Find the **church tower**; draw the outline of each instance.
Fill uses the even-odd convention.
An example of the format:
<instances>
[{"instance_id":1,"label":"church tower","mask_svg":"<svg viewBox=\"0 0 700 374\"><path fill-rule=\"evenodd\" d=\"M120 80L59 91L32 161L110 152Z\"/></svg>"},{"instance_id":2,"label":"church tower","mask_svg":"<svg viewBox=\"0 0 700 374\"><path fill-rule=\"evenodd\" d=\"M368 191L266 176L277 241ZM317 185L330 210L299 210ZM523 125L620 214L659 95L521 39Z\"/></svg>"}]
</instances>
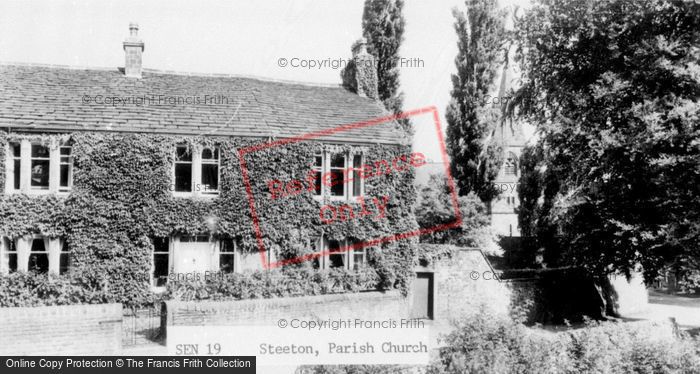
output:
<instances>
[{"instance_id":1,"label":"church tower","mask_svg":"<svg viewBox=\"0 0 700 374\"><path fill-rule=\"evenodd\" d=\"M519 237L518 220L516 209L519 204L517 190L520 174L520 157L526 141L521 122L503 118L497 126L492 135L491 141L503 148L503 164L494 182L496 188L501 192L497 198L490 202L489 211L493 231L498 235L506 237ZM505 105L509 99L515 78L511 66L506 62L502 71L497 97L501 105Z\"/></svg>"}]
</instances>

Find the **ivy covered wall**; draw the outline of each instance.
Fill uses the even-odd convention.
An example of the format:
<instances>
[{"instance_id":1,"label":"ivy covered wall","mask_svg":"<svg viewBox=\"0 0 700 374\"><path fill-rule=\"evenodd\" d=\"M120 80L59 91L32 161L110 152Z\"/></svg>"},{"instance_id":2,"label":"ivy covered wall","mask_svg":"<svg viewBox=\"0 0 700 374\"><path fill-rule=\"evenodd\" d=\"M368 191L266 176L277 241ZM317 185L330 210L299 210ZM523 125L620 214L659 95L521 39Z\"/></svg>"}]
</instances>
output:
<instances>
[{"instance_id":1,"label":"ivy covered wall","mask_svg":"<svg viewBox=\"0 0 700 374\"><path fill-rule=\"evenodd\" d=\"M237 238L243 252L257 252L258 248L238 158L238 148L260 143L262 139L248 139L224 137L191 137L114 133L78 133L58 135L31 135L0 133L2 144L26 138L48 144L59 139L72 142L74 159L74 184L69 196L8 194L3 193L0 202L0 235L12 238L34 233L66 239L71 251L71 276L81 278L81 283L108 290L119 301L131 304L145 303L151 296L148 275L151 269L152 237L206 233L219 237ZM365 180L365 194L368 198L388 196L386 219L369 216L322 225L318 212L322 204L307 193L279 200L269 199L268 181L300 179L308 173L316 152L324 148L335 151L352 147L305 142L264 149L245 156L265 248L273 251L277 259L293 258L312 251L311 245L321 234L330 239L372 240L417 229L413 209L415 197L413 168ZM220 150L220 195L216 198L191 198L173 197L171 191L175 144L183 143L193 146L218 146ZM406 288L413 269L416 239L405 239L369 249L369 263L379 274L382 287ZM410 146L386 145L362 146L363 162L370 163L411 154ZM6 148L0 149L0 185L4 189ZM310 267L309 262L287 267ZM345 202L324 202L323 204L357 204Z\"/></svg>"}]
</instances>

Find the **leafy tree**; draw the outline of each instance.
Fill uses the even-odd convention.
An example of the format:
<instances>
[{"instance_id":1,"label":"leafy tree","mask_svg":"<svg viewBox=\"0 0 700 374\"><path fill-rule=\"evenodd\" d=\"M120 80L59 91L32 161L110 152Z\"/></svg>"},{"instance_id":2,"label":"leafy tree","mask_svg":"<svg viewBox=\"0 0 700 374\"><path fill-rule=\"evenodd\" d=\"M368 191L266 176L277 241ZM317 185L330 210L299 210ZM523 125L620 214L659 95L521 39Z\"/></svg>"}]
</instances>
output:
<instances>
[{"instance_id":1,"label":"leafy tree","mask_svg":"<svg viewBox=\"0 0 700 374\"><path fill-rule=\"evenodd\" d=\"M581 265L599 274L615 271L630 272L638 263L643 266L648 281L669 261L696 267L700 256L700 183L700 68L698 64L700 57L700 6L697 2L676 0L653 0L633 2L622 0L540 0L516 25L521 47L519 58L524 72L523 85L512 101L520 116L536 126L540 135L541 165L549 176L549 181L530 184L531 176L523 176L528 185L522 191L521 228L539 236L556 235L559 249L555 257L568 264ZM536 195L544 197L538 203L532 200Z\"/></svg>"},{"instance_id":2,"label":"leafy tree","mask_svg":"<svg viewBox=\"0 0 700 374\"><path fill-rule=\"evenodd\" d=\"M458 38L458 54L455 60L457 73L452 75L452 97L446 112L447 126L447 149L451 159L451 173L457 182L460 194L466 195L473 191L485 202L496 196L496 191L492 183L497 175L500 162L494 162L502 151L499 146L486 147L486 139L498 122L490 112L495 111L486 102L485 97L493 87L500 56L503 50L505 13L497 8L497 0L467 0L466 5L467 9L466 14L454 8L455 28Z\"/></svg>"},{"instance_id":3,"label":"leafy tree","mask_svg":"<svg viewBox=\"0 0 700 374\"><path fill-rule=\"evenodd\" d=\"M556 229L547 218L555 201L554 200L559 189L557 175L552 169L548 169L544 162L544 151L540 144L529 146L522 151L520 161L520 176L517 188L519 199L519 205L516 209L518 216L518 223L523 239L523 253L518 255L529 257L527 262L533 262L535 253L538 249L544 249L544 262L551 266L561 265L559 255L559 246L556 235Z\"/></svg>"},{"instance_id":4,"label":"leafy tree","mask_svg":"<svg viewBox=\"0 0 700 374\"><path fill-rule=\"evenodd\" d=\"M367 41L367 51L376 58L379 98L387 110L393 113L402 113L403 101L403 94L399 90L400 86L398 64L400 59L399 52L405 27L405 20L402 13L404 4L404 0L365 0L362 24L363 36ZM357 91L354 75L355 67L351 62L341 73L344 86L353 91ZM412 135L412 128L408 119L398 121L408 133Z\"/></svg>"},{"instance_id":5,"label":"leafy tree","mask_svg":"<svg viewBox=\"0 0 700 374\"><path fill-rule=\"evenodd\" d=\"M458 203L463 224L459 227L446 230L439 230L421 237L421 242L436 244L452 244L470 247L478 247L492 252L495 241L490 229L490 223L484 204L473 194L466 196L458 196ZM431 228L455 222L456 216L451 193L444 176L436 175L431 175L428 183L421 186L415 212L418 223L421 228Z\"/></svg>"}]
</instances>

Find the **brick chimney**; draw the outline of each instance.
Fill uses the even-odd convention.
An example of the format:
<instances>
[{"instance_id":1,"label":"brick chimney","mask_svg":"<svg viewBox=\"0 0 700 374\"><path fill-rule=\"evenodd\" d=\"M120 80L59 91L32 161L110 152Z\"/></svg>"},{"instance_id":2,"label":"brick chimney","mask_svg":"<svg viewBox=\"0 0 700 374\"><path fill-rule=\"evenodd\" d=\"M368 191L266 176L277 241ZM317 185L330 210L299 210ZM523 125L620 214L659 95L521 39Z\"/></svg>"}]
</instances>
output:
<instances>
[{"instance_id":1,"label":"brick chimney","mask_svg":"<svg viewBox=\"0 0 700 374\"><path fill-rule=\"evenodd\" d=\"M352 51L356 69L355 70L355 76L357 84L357 93L362 97L367 97L375 100L379 100L378 91L378 80L376 66L376 61L375 57L368 53L366 46L367 42L365 38L360 38L355 44Z\"/></svg>"},{"instance_id":2,"label":"brick chimney","mask_svg":"<svg viewBox=\"0 0 700 374\"><path fill-rule=\"evenodd\" d=\"M129 26L130 36L125 39L123 46L125 53L125 76L133 78L142 78L142 54L144 50L144 42L137 36L139 27L137 23L131 22Z\"/></svg>"}]
</instances>

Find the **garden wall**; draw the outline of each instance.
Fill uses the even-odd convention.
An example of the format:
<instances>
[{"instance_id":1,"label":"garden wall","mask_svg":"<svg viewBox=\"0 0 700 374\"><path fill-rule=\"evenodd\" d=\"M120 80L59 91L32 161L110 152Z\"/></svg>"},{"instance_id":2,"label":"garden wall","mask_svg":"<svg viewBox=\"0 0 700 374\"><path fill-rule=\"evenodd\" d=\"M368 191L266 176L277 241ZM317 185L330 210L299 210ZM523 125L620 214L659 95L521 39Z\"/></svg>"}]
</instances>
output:
<instances>
[{"instance_id":1,"label":"garden wall","mask_svg":"<svg viewBox=\"0 0 700 374\"><path fill-rule=\"evenodd\" d=\"M505 284L497 280L497 276L484 255L479 250L453 247L450 255L435 260L432 266L420 268L417 271L434 271L436 284L435 293L435 309L434 314L436 320L448 322L452 319L459 318L484 310L490 313L507 315L511 300L511 292Z\"/></svg>"},{"instance_id":2,"label":"garden wall","mask_svg":"<svg viewBox=\"0 0 700 374\"><path fill-rule=\"evenodd\" d=\"M346 318L356 318L376 320L391 318L395 319L408 318L408 307L406 299L397 290L388 292L369 292L282 298L227 301L204 301L196 302L168 301L164 302L167 313L167 317L163 321L163 327L171 326L238 325L257 325L275 323L281 318L289 319L294 318L320 319L329 318L341 319Z\"/></svg>"},{"instance_id":3,"label":"garden wall","mask_svg":"<svg viewBox=\"0 0 700 374\"><path fill-rule=\"evenodd\" d=\"M121 350L122 314L122 304L109 304L81 305L61 306L0 308L0 351L4 355L34 355L38 354L47 355L110 355L119 354Z\"/></svg>"}]
</instances>

